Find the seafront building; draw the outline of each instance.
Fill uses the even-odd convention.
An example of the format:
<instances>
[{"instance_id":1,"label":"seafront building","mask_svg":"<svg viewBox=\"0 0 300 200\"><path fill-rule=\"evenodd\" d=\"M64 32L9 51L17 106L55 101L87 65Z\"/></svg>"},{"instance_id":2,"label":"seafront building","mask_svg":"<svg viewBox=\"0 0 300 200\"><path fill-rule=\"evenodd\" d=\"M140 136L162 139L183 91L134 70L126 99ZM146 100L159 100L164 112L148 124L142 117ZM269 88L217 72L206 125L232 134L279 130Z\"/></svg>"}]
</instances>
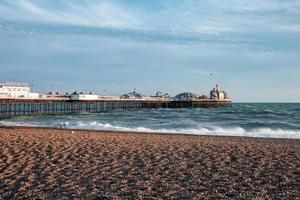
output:
<instances>
[{"instance_id":1,"label":"seafront building","mask_svg":"<svg viewBox=\"0 0 300 200\"><path fill-rule=\"evenodd\" d=\"M39 93L34 93L30 92L30 89L29 84L23 83L0 83L0 98L15 99L39 99Z\"/></svg>"},{"instance_id":2,"label":"seafront building","mask_svg":"<svg viewBox=\"0 0 300 200\"><path fill-rule=\"evenodd\" d=\"M93 94L92 92L88 93L81 92L79 93L75 92L70 95L70 100L79 100L77 101L82 100L97 100L99 99L99 95Z\"/></svg>"},{"instance_id":3,"label":"seafront building","mask_svg":"<svg viewBox=\"0 0 300 200\"><path fill-rule=\"evenodd\" d=\"M217 84L215 88L214 87L212 91L210 91L210 99L217 100L229 100L229 98L227 94L227 92L219 90L219 86Z\"/></svg>"}]
</instances>

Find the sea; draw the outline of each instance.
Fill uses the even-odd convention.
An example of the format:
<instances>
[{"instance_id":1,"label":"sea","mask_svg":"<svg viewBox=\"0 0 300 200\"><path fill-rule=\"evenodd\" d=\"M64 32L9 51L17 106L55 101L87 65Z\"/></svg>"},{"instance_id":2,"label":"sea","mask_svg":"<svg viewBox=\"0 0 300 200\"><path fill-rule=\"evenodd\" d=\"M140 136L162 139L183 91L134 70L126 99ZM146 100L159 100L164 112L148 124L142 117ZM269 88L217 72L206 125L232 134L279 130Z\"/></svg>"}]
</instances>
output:
<instances>
[{"instance_id":1,"label":"sea","mask_svg":"<svg viewBox=\"0 0 300 200\"><path fill-rule=\"evenodd\" d=\"M71 129L103 130L116 131L128 131L158 133L184 134L207 135L230 136L264 137L265 138L300 138L300 103L233 103L232 106L212 108L157 109L127 110L115 110L107 112L95 113L78 113L66 115L33 116L29 117L17 117L0 121L0 125L9 126L55 127Z\"/></svg>"}]
</instances>

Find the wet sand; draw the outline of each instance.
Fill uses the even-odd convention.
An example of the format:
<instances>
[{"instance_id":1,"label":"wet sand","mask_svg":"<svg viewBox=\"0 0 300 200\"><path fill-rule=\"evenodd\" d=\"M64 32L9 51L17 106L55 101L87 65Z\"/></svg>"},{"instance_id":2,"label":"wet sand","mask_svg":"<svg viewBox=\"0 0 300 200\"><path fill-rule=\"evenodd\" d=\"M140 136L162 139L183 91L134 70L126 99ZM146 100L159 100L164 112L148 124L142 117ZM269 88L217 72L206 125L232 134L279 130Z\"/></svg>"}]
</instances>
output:
<instances>
[{"instance_id":1,"label":"wet sand","mask_svg":"<svg viewBox=\"0 0 300 200\"><path fill-rule=\"evenodd\" d=\"M119 133L88 131L77 131L73 134L68 130L20 127L16 128L0 128L0 199L109 199L295 199L299 198L300 162L300 139L267 139L236 137L214 137L204 136L128 133Z\"/></svg>"}]
</instances>

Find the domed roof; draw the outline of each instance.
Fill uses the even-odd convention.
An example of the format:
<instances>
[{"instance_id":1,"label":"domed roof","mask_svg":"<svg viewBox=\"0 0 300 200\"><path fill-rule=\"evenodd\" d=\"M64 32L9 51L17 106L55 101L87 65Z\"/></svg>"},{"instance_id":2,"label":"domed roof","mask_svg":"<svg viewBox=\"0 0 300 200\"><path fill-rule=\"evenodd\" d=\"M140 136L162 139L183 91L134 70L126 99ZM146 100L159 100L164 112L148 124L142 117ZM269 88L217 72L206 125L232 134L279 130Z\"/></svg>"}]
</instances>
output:
<instances>
[{"instance_id":1,"label":"domed roof","mask_svg":"<svg viewBox=\"0 0 300 200\"><path fill-rule=\"evenodd\" d=\"M138 93L135 92L137 91L135 91L125 94L122 95L121 98L128 99L138 99L142 98L142 95Z\"/></svg>"},{"instance_id":2,"label":"domed roof","mask_svg":"<svg viewBox=\"0 0 300 200\"><path fill-rule=\"evenodd\" d=\"M192 100L199 99L199 95L191 92L185 92L180 94L179 94L174 97L176 101L177 100L184 101L188 100Z\"/></svg>"}]
</instances>

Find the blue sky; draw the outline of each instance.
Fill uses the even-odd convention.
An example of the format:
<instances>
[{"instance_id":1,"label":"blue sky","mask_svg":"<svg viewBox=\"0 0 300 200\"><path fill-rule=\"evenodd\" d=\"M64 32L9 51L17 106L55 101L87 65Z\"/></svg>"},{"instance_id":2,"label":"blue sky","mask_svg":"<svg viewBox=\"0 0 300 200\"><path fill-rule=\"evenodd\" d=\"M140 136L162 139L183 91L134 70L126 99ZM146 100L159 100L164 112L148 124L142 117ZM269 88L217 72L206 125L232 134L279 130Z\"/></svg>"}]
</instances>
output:
<instances>
[{"instance_id":1,"label":"blue sky","mask_svg":"<svg viewBox=\"0 0 300 200\"><path fill-rule=\"evenodd\" d=\"M206 94L217 83L228 92L234 101L259 101L300 102L300 0L294 0L191 0L150 0L118 0L114 1L78 0L0 0L0 78L2 82L9 81L28 82L32 84L35 91L46 92L50 90L50 86L53 81L58 91L93 91L100 94L120 95L135 88L145 95L150 95L160 90L175 95L186 90Z\"/></svg>"}]
</instances>

